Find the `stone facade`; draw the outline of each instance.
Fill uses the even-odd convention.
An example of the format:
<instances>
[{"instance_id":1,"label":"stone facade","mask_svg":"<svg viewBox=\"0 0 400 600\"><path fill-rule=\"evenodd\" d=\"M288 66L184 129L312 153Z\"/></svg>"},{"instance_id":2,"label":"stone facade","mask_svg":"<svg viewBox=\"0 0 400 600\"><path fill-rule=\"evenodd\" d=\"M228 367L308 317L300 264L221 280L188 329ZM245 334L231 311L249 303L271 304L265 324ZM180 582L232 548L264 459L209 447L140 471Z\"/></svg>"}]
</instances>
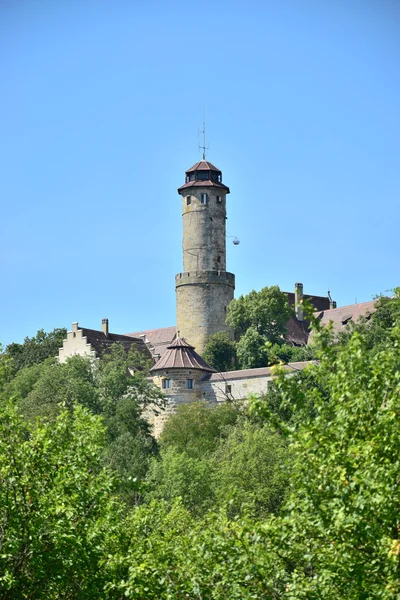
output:
<instances>
[{"instance_id":1,"label":"stone facade","mask_svg":"<svg viewBox=\"0 0 400 600\"><path fill-rule=\"evenodd\" d=\"M80 329L77 322L72 324L72 330L67 332L67 338L63 342L63 347L59 351L59 362L64 363L68 357L76 355L85 356L96 358L96 354L95 350L82 329Z\"/></svg>"},{"instance_id":2,"label":"stone facade","mask_svg":"<svg viewBox=\"0 0 400 600\"><path fill-rule=\"evenodd\" d=\"M204 160L185 173L187 183L178 190L182 197L183 243L183 272L176 275L176 306L178 335L190 341L201 355L209 337L219 331L225 330L232 337L232 332L225 323L227 307L234 296L235 278L233 274L226 271L226 196L229 190L222 182L222 173ZM205 177L209 177L208 181L202 181Z\"/></svg>"},{"instance_id":3,"label":"stone facade","mask_svg":"<svg viewBox=\"0 0 400 600\"><path fill-rule=\"evenodd\" d=\"M159 411L152 420L153 430L155 437L159 437L166 421L176 410L181 404L188 404L203 399L201 380L204 376L204 372L197 370L180 368L176 368L172 370L167 370L154 376L153 381L158 387L162 389L166 397L166 407L164 411ZM192 388L188 388L188 381L191 382ZM165 389L166 381L171 386Z\"/></svg>"},{"instance_id":4,"label":"stone facade","mask_svg":"<svg viewBox=\"0 0 400 600\"><path fill-rule=\"evenodd\" d=\"M191 342L199 353L203 352L209 337L219 331L227 331L232 338L232 331L225 323L227 307L233 298L235 282L234 275L230 273L218 271L181 272L175 277L176 289L177 325L178 334Z\"/></svg>"}]
</instances>

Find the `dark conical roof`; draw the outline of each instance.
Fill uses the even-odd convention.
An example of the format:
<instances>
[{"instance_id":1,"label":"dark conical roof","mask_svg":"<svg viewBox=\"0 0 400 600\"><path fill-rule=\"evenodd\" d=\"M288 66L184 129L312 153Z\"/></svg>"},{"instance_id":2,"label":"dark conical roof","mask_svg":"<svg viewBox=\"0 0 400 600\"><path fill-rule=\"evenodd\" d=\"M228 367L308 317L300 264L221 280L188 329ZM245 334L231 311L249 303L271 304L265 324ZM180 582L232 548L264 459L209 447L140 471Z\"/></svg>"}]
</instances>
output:
<instances>
[{"instance_id":1,"label":"dark conical roof","mask_svg":"<svg viewBox=\"0 0 400 600\"><path fill-rule=\"evenodd\" d=\"M201 356L196 353L194 347L192 346L183 338L178 337L168 346L166 351L153 367L151 369L152 372L160 370L179 368L197 369L202 371L215 372L215 370L207 364Z\"/></svg>"}]
</instances>

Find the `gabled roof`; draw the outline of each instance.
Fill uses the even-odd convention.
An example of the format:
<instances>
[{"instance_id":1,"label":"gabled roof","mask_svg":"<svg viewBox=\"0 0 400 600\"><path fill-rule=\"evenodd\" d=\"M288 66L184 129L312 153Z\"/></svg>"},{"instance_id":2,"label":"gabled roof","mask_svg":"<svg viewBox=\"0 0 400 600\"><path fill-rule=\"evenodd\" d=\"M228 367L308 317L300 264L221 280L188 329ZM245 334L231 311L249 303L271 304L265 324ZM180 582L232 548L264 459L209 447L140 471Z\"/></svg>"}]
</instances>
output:
<instances>
[{"instance_id":1,"label":"gabled roof","mask_svg":"<svg viewBox=\"0 0 400 600\"><path fill-rule=\"evenodd\" d=\"M140 339L128 336L118 334L110 333L106 336L104 332L102 331L84 328L78 328L82 330L82 335L87 338L87 343L90 343L98 356L100 356L113 344L118 343L124 347L127 350L134 347L140 352L146 355L146 357L151 358L151 355L145 343Z\"/></svg>"},{"instance_id":2,"label":"gabled roof","mask_svg":"<svg viewBox=\"0 0 400 600\"><path fill-rule=\"evenodd\" d=\"M153 355L158 355L162 356L167 348L167 346L176 338L176 326L161 328L126 334L129 337L134 337L142 339L149 348Z\"/></svg>"},{"instance_id":3,"label":"gabled roof","mask_svg":"<svg viewBox=\"0 0 400 600\"><path fill-rule=\"evenodd\" d=\"M315 314L315 316L320 319L321 324L326 325L331 321L333 322L334 331L339 332L350 321L357 322L362 317L367 317L377 310L375 306L376 301L370 301L362 303L350 305L328 310L323 310Z\"/></svg>"},{"instance_id":4,"label":"gabled roof","mask_svg":"<svg viewBox=\"0 0 400 600\"><path fill-rule=\"evenodd\" d=\"M195 369L207 372L215 372L215 370L207 364L201 356L196 353L194 347L187 343L185 339L178 337L167 347L167 350L155 365L151 369L152 372L169 369L184 368Z\"/></svg>"}]
</instances>

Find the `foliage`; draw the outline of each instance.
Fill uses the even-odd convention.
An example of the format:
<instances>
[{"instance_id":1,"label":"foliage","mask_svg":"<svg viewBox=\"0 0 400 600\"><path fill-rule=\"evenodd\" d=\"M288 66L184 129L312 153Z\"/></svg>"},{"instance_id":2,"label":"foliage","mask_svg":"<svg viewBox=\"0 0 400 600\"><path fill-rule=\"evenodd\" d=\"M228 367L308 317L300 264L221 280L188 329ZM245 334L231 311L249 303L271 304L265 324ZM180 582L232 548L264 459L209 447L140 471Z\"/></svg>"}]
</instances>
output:
<instances>
[{"instance_id":1,"label":"foliage","mask_svg":"<svg viewBox=\"0 0 400 600\"><path fill-rule=\"evenodd\" d=\"M203 355L204 360L218 372L225 372L233 369L235 364L236 347L235 343L229 339L227 332L221 331L211 336L208 340Z\"/></svg>"},{"instance_id":2,"label":"foliage","mask_svg":"<svg viewBox=\"0 0 400 600\"><path fill-rule=\"evenodd\" d=\"M245 296L241 296L237 299L232 300L228 307L226 321L234 330L240 334L244 334L250 327L254 329L261 335L271 342L277 342L283 338L286 332L286 325L292 312L289 306L287 297L285 293L281 292L278 286L272 286L270 287L265 287L258 292L253 290Z\"/></svg>"},{"instance_id":3,"label":"foliage","mask_svg":"<svg viewBox=\"0 0 400 600\"><path fill-rule=\"evenodd\" d=\"M22 368L10 383L4 386L3 397L13 396L16 404L26 419L33 421L38 417L53 421L64 406L72 410L77 403L88 408L92 413L102 415L106 426L107 442L104 451L104 462L119 474L119 490L125 500L131 503L137 502L139 498L137 481L144 478L151 458L156 450L156 444L148 425L142 415L143 408L149 404L162 404L163 400L162 392L146 378L146 364L140 363L142 359L133 352L127 352L120 346L112 347L102 361L93 361L85 357L72 356L63 365L50 358L38 365ZM143 369L132 373L132 366L138 365Z\"/></svg>"},{"instance_id":4,"label":"foliage","mask_svg":"<svg viewBox=\"0 0 400 600\"><path fill-rule=\"evenodd\" d=\"M104 431L99 419L77 406L73 413L64 409L53 424L25 424L10 403L0 408L0 532L0 595L4 600L78 598L85 599L100 598L104 582L99 563L106 551L107 539L117 521L119 510L112 498L113 478L100 466Z\"/></svg>"},{"instance_id":5,"label":"foliage","mask_svg":"<svg viewBox=\"0 0 400 600\"><path fill-rule=\"evenodd\" d=\"M215 506L215 499L213 491L213 480L212 475L213 465L208 458L193 457L184 452L180 452L171 447L161 452L161 456L152 460L147 478L148 493L146 495L146 500L156 499L166 501L170 506L179 497L183 506L194 514L203 514L206 510Z\"/></svg>"},{"instance_id":6,"label":"foliage","mask_svg":"<svg viewBox=\"0 0 400 600\"><path fill-rule=\"evenodd\" d=\"M400 594L399 488L400 444L400 323L397 323L376 353L369 350L369 331L355 331L346 345L334 347L329 331L320 331L320 364L313 368L321 373L325 383L324 393L315 386L311 388L314 415L304 410L304 390L300 390L291 378L282 377L276 382L284 400L303 415L295 428L282 426L282 431L286 431L295 460L292 475L292 493L283 515L277 522L275 543L288 565L297 565L287 585L288 598L333 599L398 598ZM258 400L252 410L263 411L262 404Z\"/></svg>"},{"instance_id":7,"label":"foliage","mask_svg":"<svg viewBox=\"0 0 400 600\"><path fill-rule=\"evenodd\" d=\"M171 508L162 502L154 502L148 506L139 507L124 524L126 532L126 545L120 553L109 556L105 565L110 583L107 588L118 598L127 598L131 600L170 600L174 599L241 600L268 598L278 600L283 587L281 578L285 576L280 560L264 530L249 519L230 520L223 511L207 513L201 520L195 518L177 501Z\"/></svg>"},{"instance_id":8,"label":"foliage","mask_svg":"<svg viewBox=\"0 0 400 600\"><path fill-rule=\"evenodd\" d=\"M229 515L241 514L245 508L256 518L264 517L270 513L277 513L282 502L288 481L287 460L287 443L282 437L265 426L259 426L242 418L236 425L230 428L229 434L220 444L213 456L215 478L214 489L217 503L221 506L229 506Z\"/></svg>"},{"instance_id":9,"label":"foliage","mask_svg":"<svg viewBox=\"0 0 400 600\"><path fill-rule=\"evenodd\" d=\"M226 427L235 423L240 413L240 408L232 403L225 403L215 406L210 406L207 402L200 401L192 403L180 405L175 414L171 416L166 423L160 439L160 445L165 448L173 448L181 453L185 452L189 457L198 458L204 457L215 450L221 437L224 436Z\"/></svg>"},{"instance_id":10,"label":"foliage","mask_svg":"<svg viewBox=\"0 0 400 600\"><path fill-rule=\"evenodd\" d=\"M65 328L56 328L52 331L47 333L42 329L37 332L36 336L31 338L25 337L23 344L13 343L9 344L6 348L6 354L11 360L11 371L13 375L22 368L38 364L47 358L57 356L59 349L63 345L63 341L66 337L67 331Z\"/></svg>"},{"instance_id":11,"label":"foliage","mask_svg":"<svg viewBox=\"0 0 400 600\"><path fill-rule=\"evenodd\" d=\"M269 366L282 363L309 361L316 359L316 349L314 345L299 346L295 346L291 344L285 343L283 344L273 344L268 347L268 362Z\"/></svg>"},{"instance_id":12,"label":"foliage","mask_svg":"<svg viewBox=\"0 0 400 600\"><path fill-rule=\"evenodd\" d=\"M237 357L239 365L241 369L249 369L267 366L268 362L268 354L267 345L265 337L258 332L255 328L249 327L243 336L242 336L237 344Z\"/></svg>"}]
</instances>

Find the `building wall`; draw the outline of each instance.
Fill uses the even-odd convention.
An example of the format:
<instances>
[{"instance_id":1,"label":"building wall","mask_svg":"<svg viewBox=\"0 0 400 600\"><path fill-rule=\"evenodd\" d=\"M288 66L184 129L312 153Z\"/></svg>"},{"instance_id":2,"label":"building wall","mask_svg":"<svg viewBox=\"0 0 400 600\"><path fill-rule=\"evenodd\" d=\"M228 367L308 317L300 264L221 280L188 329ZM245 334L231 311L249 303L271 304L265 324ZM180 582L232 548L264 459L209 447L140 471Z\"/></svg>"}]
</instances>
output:
<instances>
[{"instance_id":1,"label":"building wall","mask_svg":"<svg viewBox=\"0 0 400 600\"><path fill-rule=\"evenodd\" d=\"M185 189L182 198L183 238L183 268L185 272L204 271L226 271L226 199L225 190L209 186L207 187L195 187ZM201 204L201 194L207 194L207 204ZM222 200L217 202L218 197Z\"/></svg>"},{"instance_id":2,"label":"building wall","mask_svg":"<svg viewBox=\"0 0 400 600\"><path fill-rule=\"evenodd\" d=\"M63 341L63 347L59 351L59 362L64 363L68 357L73 355L88 356L95 358L96 354L91 344L87 342L86 336L83 336L83 332L78 327L78 323L73 323L72 330L67 333L67 339Z\"/></svg>"},{"instance_id":3,"label":"building wall","mask_svg":"<svg viewBox=\"0 0 400 600\"><path fill-rule=\"evenodd\" d=\"M262 375L262 376L242 378L232 379L207 380L202 382L201 386L203 399L218 403L228 401L239 400L245 400L248 396L253 394L261 396L267 392L268 386L271 376Z\"/></svg>"},{"instance_id":4,"label":"building wall","mask_svg":"<svg viewBox=\"0 0 400 600\"><path fill-rule=\"evenodd\" d=\"M196 271L194 272L186 272L177 274L175 279L176 285L176 296L177 330L179 334L191 343L199 354L203 352L209 337L219 331L227 331L232 338L232 331L225 323L227 307L233 298L235 283L235 278L233 274L222 271Z\"/></svg>"},{"instance_id":5,"label":"building wall","mask_svg":"<svg viewBox=\"0 0 400 600\"><path fill-rule=\"evenodd\" d=\"M153 411L153 415L145 415L149 422L154 427L153 432L155 437L159 437L166 421L170 415L174 413L179 405L192 403L202 399L202 378L205 376L203 371L181 368L177 368L172 371L165 371L153 376L153 382L165 393L166 399L166 407L164 411L157 411L159 414L154 415L154 410L152 406L149 410ZM193 389L187 389L186 384L187 379L192 379L193 383ZM170 379L170 388L163 388L163 380Z\"/></svg>"}]
</instances>

